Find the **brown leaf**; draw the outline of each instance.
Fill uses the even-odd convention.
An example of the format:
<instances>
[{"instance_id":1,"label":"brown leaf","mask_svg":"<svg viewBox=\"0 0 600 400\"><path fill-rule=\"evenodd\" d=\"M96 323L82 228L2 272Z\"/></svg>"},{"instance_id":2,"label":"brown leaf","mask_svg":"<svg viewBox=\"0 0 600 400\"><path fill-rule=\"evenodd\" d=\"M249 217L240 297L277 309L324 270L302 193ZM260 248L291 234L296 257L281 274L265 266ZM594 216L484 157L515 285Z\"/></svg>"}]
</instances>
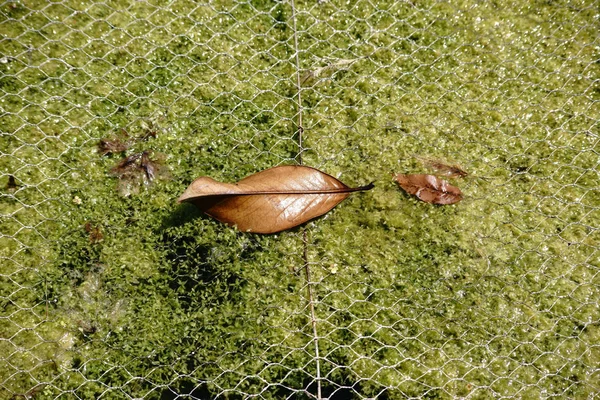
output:
<instances>
[{"instance_id":1,"label":"brown leaf","mask_svg":"<svg viewBox=\"0 0 600 400\"><path fill-rule=\"evenodd\" d=\"M440 160L432 158L424 157L417 156L418 159L426 166L441 174L445 175L451 178L463 178L469 175L469 174L456 164L447 164Z\"/></svg>"},{"instance_id":2,"label":"brown leaf","mask_svg":"<svg viewBox=\"0 0 600 400\"><path fill-rule=\"evenodd\" d=\"M372 184L356 188L350 188L335 178L314 168L301 166L278 166L251 175L234 184L222 183L207 177L200 177L190 185L178 200L178 202L190 202L212 217L231 226L236 225L240 231L260 233L274 233L294 227L326 213L349 196L352 192L372 189Z\"/></svg>"},{"instance_id":3,"label":"brown leaf","mask_svg":"<svg viewBox=\"0 0 600 400\"><path fill-rule=\"evenodd\" d=\"M90 221L88 221L84 226L85 232L89 233L89 237L90 243L94 244L99 242L103 240L103 234L100 228L100 226L96 225L95 225Z\"/></svg>"},{"instance_id":4,"label":"brown leaf","mask_svg":"<svg viewBox=\"0 0 600 400\"><path fill-rule=\"evenodd\" d=\"M118 135L112 138L103 138L99 141L98 146L98 151L103 156L108 154L124 152L131 146L131 142L128 140L128 136L127 132L123 129Z\"/></svg>"},{"instance_id":5,"label":"brown leaf","mask_svg":"<svg viewBox=\"0 0 600 400\"><path fill-rule=\"evenodd\" d=\"M8 177L8 181L6 186L6 190L9 192L13 192L17 190L15 189L18 189L20 185L17 184L16 181L15 177L13 175L9 175Z\"/></svg>"},{"instance_id":6,"label":"brown leaf","mask_svg":"<svg viewBox=\"0 0 600 400\"><path fill-rule=\"evenodd\" d=\"M462 200L462 193L459 188L451 185L446 181L432 175L420 174L397 174L394 178L402 189L408 193L416 196L424 202L441 205L447 205L456 203Z\"/></svg>"},{"instance_id":7,"label":"brown leaf","mask_svg":"<svg viewBox=\"0 0 600 400\"><path fill-rule=\"evenodd\" d=\"M129 148L129 144L118 139L108 139L102 138L98 144L98 151L103 155L114 153L123 152Z\"/></svg>"}]
</instances>

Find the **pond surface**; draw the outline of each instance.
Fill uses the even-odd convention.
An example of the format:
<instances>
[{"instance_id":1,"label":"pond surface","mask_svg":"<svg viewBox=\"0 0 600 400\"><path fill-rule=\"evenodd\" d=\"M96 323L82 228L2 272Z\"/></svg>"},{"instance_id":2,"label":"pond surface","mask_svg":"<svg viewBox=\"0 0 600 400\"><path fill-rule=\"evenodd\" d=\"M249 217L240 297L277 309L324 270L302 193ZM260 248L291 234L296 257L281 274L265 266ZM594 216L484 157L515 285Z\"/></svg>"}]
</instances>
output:
<instances>
[{"instance_id":1,"label":"pond surface","mask_svg":"<svg viewBox=\"0 0 600 400\"><path fill-rule=\"evenodd\" d=\"M0 40L0 216L0 305L0 397L71 398L310 398L320 393L331 398L586 397L598 392L600 355L599 194L598 10L595 2L519 2L501 5L471 1L402 3L395 1L299 2L294 13L289 3L221 1L199 4L190 1L46 2L29 0L2 5L0 19L4 38ZM175 202L193 179L204 175L231 183L263 169L300 162L326 172L353 187L375 182L375 189L351 196L328 214L299 228L273 235L244 234L205 216L192 206ZM463 192L463 200L449 207L426 204L400 190L391 177L397 173L434 173L423 158L458 166L469 175L448 179ZM299 111L302 115L302 145L298 136Z\"/></svg>"}]
</instances>

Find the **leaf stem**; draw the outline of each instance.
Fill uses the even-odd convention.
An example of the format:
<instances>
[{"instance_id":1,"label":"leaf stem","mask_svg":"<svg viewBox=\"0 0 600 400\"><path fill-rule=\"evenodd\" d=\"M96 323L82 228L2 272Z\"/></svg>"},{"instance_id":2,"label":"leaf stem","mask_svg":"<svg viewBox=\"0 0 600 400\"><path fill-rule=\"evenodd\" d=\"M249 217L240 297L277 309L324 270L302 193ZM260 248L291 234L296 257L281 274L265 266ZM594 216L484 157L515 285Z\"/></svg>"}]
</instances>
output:
<instances>
[{"instance_id":1,"label":"leaf stem","mask_svg":"<svg viewBox=\"0 0 600 400\"><path fill-rule=\"evenodd\" d=\"M371 184L354 188L323 189L321 190L262 190L234 192L236 191L219 193L201 194L201 195L186 197L182 200L178 200L179 203L196 199L205 198L218 197L239 196L272 195L308 195L313 194L317 195L336 194L343 194L369 190L374 187L373 182Z\"/></svg>"}]
</instances>

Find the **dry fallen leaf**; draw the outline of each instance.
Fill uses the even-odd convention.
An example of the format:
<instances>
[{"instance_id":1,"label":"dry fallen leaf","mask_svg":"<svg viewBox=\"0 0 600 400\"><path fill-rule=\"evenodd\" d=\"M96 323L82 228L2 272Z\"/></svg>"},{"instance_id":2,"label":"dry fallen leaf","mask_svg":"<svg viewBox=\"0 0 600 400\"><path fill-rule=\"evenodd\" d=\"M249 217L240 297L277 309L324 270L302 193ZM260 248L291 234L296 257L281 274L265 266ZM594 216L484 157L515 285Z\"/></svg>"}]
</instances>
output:
<instances>
[{"instance_id":1,"label":"dry fallen leaf","mask_svg":"<svg viewBox=\"0 0 600 400\"><path fill-rule=\"evenodd\" d=\"M420 174L397 174L394 178L402 189L408 193L414 195L424 202L441 205L447 205L456 203L462 200L462 193L459 188L451 185L446 181L432 175Z\"/></svg>"},{"instance_id":2,"label":"dry fallen leaf","mask_svg":"<svg viewBox=\"0 0 600 400\"><path fill-rule=\"evenodd\" d=\"M240 231L259 233L274 233L294 227L326 213L349 196L352 192L372 189L373 184L352 189L335 178L314 168L301 166L278 166L251 175L234 184L222 183L207 177L200 177L190 185L178 200L178 202L190 202L212 217L231 226L236 225Z\"/></svg>"}]
</instances>

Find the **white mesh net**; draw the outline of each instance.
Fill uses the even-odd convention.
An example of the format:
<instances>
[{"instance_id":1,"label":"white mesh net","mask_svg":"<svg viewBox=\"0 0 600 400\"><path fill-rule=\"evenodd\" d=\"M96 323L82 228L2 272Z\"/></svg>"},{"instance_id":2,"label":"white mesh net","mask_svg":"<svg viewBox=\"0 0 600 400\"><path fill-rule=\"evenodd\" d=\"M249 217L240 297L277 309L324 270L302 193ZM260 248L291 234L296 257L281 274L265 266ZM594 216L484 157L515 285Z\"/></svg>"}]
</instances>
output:
<instances>
[{"instance_id":1,"label":"white mesh net","mask_svg":"<svg viewBox=\"0 0 600 400\"><path fill-rule=\"evenodd\" d=\"M0 399L352 398L594 398L600 390L600 286L599 3L595 1L438 2L352 1L285 2L271 1L54 1L20 0L0 4L0 219ZM240 233L174 201L194 178L203 174L228 183L275 165L301 163L321 169L354 186L376 181L372 191L354 195L324 217L287 232L264 236ZM451 180L466 196L454 206L432 206L407 195L392 182L391 173L431 173L423 158L458 164L470 175Z\"/></svg>"}]
</instances>

